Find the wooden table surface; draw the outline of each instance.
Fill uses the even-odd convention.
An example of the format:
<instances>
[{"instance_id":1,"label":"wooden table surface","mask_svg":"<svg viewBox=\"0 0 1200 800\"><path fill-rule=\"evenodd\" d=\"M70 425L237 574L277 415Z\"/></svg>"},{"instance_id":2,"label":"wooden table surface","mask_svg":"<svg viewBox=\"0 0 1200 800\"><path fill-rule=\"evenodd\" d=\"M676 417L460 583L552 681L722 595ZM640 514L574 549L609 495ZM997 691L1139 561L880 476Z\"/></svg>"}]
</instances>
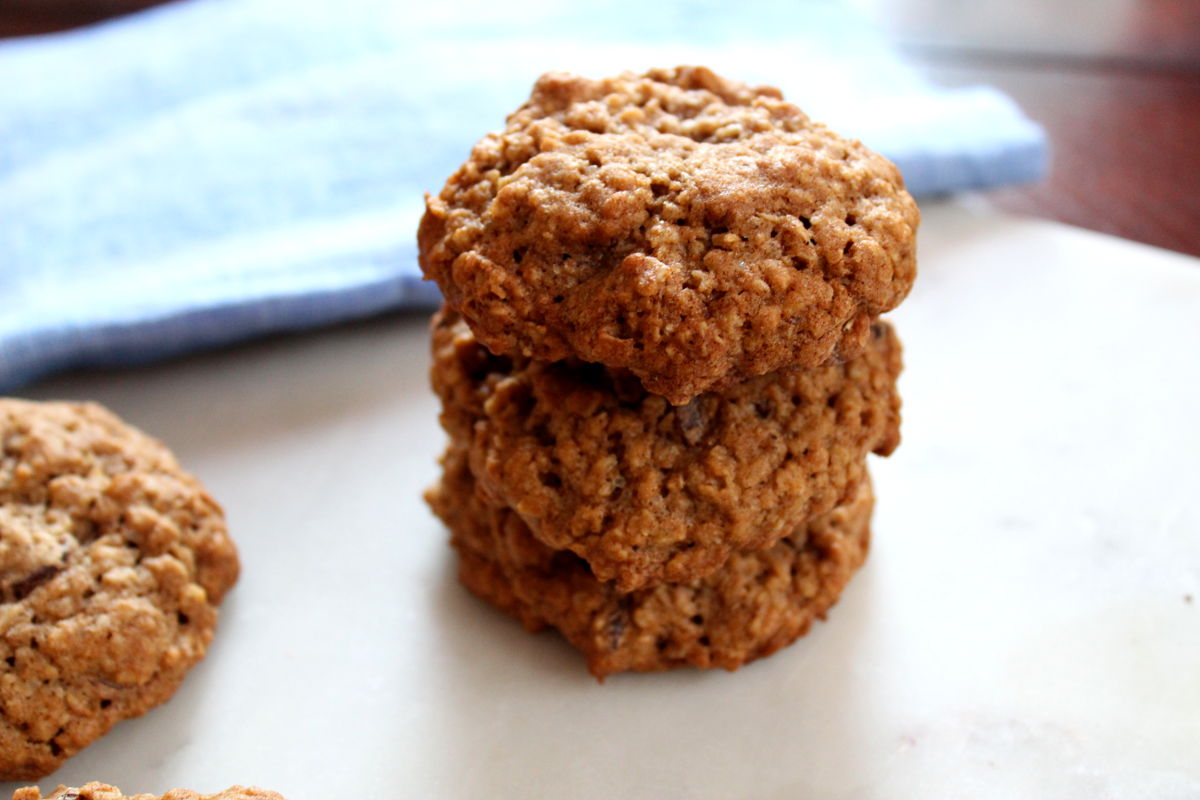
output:
<instances>
[{"instance_id":1,"label":"wooden table surface","mask_svg":"<svg viewBox=\"0 0 1200 800\"><path fill-rule=\"evenodd\" d=\"M1005 91L1048 132L1051 148L1050 175L1037 184L988 192L987 199L1004 210L1051 219L1194 255L1200 256L1200 3L1195 0L977 0L856 0L901 51L930 80L945 85L991 84ZM17 36L66 29L157 4L160 0L0 0L0 36Z\"/></svg>"}]
</instances>

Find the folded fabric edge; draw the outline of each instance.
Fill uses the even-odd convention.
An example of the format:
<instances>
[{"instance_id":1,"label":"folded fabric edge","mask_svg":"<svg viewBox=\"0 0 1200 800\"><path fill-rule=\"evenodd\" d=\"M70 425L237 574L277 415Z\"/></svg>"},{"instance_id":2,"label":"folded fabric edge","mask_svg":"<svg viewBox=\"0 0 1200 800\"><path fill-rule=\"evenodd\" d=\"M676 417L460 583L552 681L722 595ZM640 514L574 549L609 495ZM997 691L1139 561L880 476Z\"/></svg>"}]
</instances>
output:
<instances>
[{"instance_id":1,"label":"folded fabric edge","mask_svg":"<svg viewBox=\"0 0 1200 800\"><path fill-rule=\"evenodd\" d=\"M397 310L414 311L435 309L442 300L436 285L405 275L349 288L341 288L296 295L256 298L145 319L72 328L50 329L27 335L15 335L0 343L0 392L9 392L55 372L84 367L106 368L139 365L222 347L268 334L308 330Z\"/></svg>"},{"instance_id":2,"label":"folded fabric edge","mask_svg":"<svg viewBox=\"0 0 1200 800\"><path fill-rule=\"evenodd\" d=\"M1009 143L988 153L961 152L951 156L943 155L935 157L917 153L894 153L891 158L904 176L907 185L916 198L926 200L938 198L957 192L997 189L1036 182L1047 174L1049 162L1049 148L1042 137Z\"/></svg>"}]
</instances>

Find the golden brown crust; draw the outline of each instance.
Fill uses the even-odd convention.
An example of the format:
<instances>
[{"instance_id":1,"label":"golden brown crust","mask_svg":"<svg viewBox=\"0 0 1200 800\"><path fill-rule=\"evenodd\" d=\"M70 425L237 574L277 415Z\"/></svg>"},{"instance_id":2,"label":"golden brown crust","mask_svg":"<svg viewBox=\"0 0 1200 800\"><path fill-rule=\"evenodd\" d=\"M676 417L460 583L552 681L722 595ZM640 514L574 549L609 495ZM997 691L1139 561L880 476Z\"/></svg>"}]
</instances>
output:
<instances>
[{"instance_id":1,"label":"golden brown crust","mask_svg":"<svg viewBox=\"0 0 1200 800\"><path fill-rule=\"evenodd\" d=\"M599 678L621 670L656 671L685 665L731 669L779 650L806 632L814 619L823 618L867 553L872 499L868 482L862 483L851 501L792 530L791 535L767 550L734 553L722 568L699 581L680 584L660 584L627 594L595 579L583 561L569 553L553 551L536 540L517 514L508 509L492 507L476 492L463 447L452 444L444 459L445 471L442 481L427 493L427 499L452 532L452 541L460 557L459 578L473 592L521 621L529 631L552 626L584 653L590 671Z\"/></svg>"},{"instance_id":2,"label":"golden brown crust","mask_svg":"<svg viewBox=\"0 0 1200 800\"><path fill-rule=\"evenodd\" d=\"M220 509L195 478L184 472L163 445L128 426L95 404L37 403L0 397L0 780L39 778L123 719L136 716L169 699L188 669L202 658L214 632L217 604L237 579L238 561Z\"/></svg>"},{"instance_id":3,"label":"golden brown crust","mask_svg":"<svg viewBox=\"0 0 1200 800\"><path fill-rule=\"evenodd\" d=\"M60 785L45 800L286 800L283 796L275 792L255 787L234 786L215 794L203 794L188 790L179 789L171 790L162 795L142 794L125 796L117 787L97 782L91 782L81 787L73 788ZM14 794L12 800L43 800L39 787L32 787L19 788Z\"/></svg>"},{"instance_id":4,"label":"golden brown crust","mask_svg":"<svg viewBox=\"0 0 1200 800\"><path fill-rule=\"evenodd\" d=\"M865 353L850 362L811 370L784 369L674 407L625 373L579 362L548 363L491 356L457 315L445 309L434 319L432 382L443 403L442 423L454 439L468 444L472 470L493 505L511 507L548 547L581 555L600 580L615 580L623 592L659 581L681 582L700 578L719 567L733 551L769 547L792 530L797 521L819 515L850 499L864 479L866 453L889 454L899 442L899 397L894 386L901 367L900 345L889 325L876 322Z\"/></svg>"},{"instance_id":5,"label":"golden brown crust","mask_svg":"<svg viewBox=\"0 0 1200 800\"><path fill-rule=\"evenodd\" d=\"M920 216L894 165L856 142L841 138L782 100L777 90L728 82L703 67L683 67L598 81L552 72L539 79L528 102L510 116L504 132L485 136L437 197L429 197L418 235L421 267L494 353L552 361L575 358L633 371L649 390L681 405L700 393L788 366L815 367L862 351L871 318L893 308L906 296L915 277L915 232Z\"/></svg>"}]
</instances>

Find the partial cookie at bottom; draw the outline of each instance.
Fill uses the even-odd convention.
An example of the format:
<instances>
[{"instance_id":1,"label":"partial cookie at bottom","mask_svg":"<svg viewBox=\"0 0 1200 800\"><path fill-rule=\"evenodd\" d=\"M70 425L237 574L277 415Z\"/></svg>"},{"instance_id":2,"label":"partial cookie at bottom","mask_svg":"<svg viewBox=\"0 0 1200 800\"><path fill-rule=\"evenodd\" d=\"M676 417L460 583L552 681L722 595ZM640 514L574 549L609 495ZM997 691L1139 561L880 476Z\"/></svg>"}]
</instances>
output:
<instances>
[{"instance_id":1,"label":"partial cookie at bottom","mask_svg":"<svg viewBox=\"0 0 1200 800\"><path fill-rule=\"evenodd\" d=\"M256 787L234 786L215 794L204 794L188 790L179 789L171 790L162 795L146 794L124 795L119 788L98 782L91 782L79 788L71 788L59 785L45 800L285 800L281 794ZM19 789L13 794L12 800L43 800L40 789L32 786Z\"/></svg>"},{"instance_id":2,"label":"partial cookie at bottom","mask_svg":"<svg viewBox=\"0 0 1200 800\"><path fill-rule=\"evenodd\" d=\"M520 620L530 632L553 627L584 654L590 671L598 678L620 671L657 671L683 666L732 669L775 652L806 633L815 619L823 618L867 554L873 497L866 481L850 501L795 528L792 534L767 550L735 552L722 568L695 582L657 585L624 594L611 584L597 581L583 560L567 551L553 551L534 538L520 517L509 509L490 506L477 494L463 449L452 446L444 458L445 471L441 482L427 493L427 499L452 532L452 543L460 556L459 578L472 592Z\"/></svg>"}]
</instances>

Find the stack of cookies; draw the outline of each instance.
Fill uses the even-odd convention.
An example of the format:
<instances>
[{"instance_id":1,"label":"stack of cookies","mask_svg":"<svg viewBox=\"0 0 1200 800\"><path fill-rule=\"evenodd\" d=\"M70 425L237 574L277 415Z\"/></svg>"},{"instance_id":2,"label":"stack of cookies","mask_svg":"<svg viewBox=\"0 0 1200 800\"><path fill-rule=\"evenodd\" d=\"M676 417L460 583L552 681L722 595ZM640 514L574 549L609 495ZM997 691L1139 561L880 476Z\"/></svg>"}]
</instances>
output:
<instances>
[{"instance_id":1,"label":"stack of cookies","mask_svg":"<svg viewBox=\"0 0 1200 800\"><path fill-rule=\"evenodd\" d=\"M877 318L903 300L914 282L917 209L892 163L810 120L776 91L726 81L705 68L679 68L598 80L548 73L501 133L486 136L428 206L419 230L420 264L447 298L433 325L433 380L450 440L442 478L427 498L451 531L464 585L534 629L553 626L582 651L597 678L621 670L658 670L685 664L733 668L791 643L831 606L866 554L872 502L866 454L888 455L899 443L900 346L891 326Z\"/></svg>"}]
</instances>

